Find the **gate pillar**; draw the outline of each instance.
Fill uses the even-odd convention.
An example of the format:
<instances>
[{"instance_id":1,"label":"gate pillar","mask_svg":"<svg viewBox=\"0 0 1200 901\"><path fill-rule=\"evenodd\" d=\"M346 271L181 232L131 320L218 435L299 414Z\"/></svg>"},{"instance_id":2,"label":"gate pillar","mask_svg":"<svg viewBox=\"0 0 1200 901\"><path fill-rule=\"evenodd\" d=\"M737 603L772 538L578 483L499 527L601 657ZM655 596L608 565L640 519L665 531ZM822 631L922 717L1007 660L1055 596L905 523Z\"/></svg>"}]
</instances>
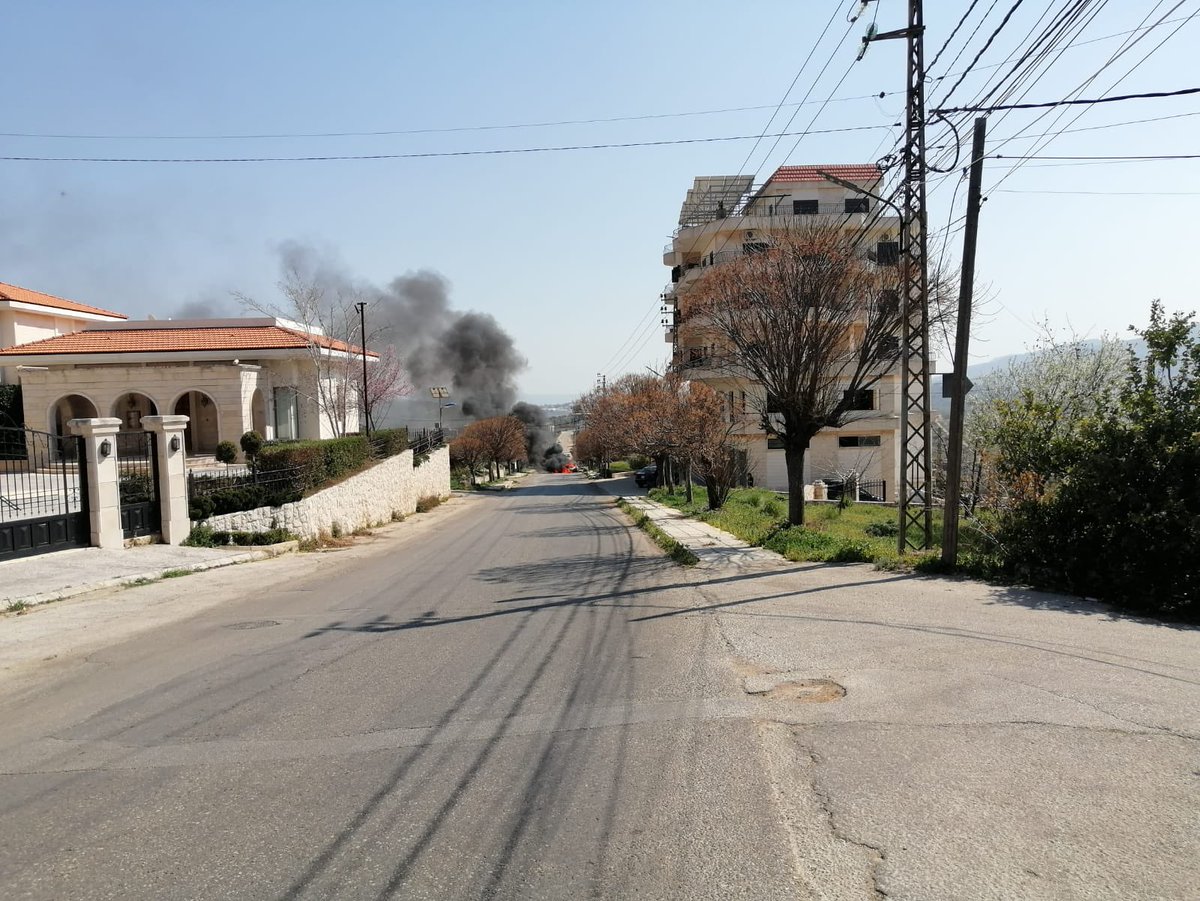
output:
<instances>
[{"instance_id":1,"label":"gate pillar","mask_svg":"<svg viewBox=\"0 0 1200 901\"><path fill-rule=\"evenodd\" d=\"M142 425L148 431L156 433L157 439L155 443L156 469L158 479L157 490L161 513L161 537L164 544L179 545L188 537L191 527L188 504L184 435L189 419L187 415L159 415L142 417Z\"/></svg>"},{"instance_id":2,"label":"gate pillar","mask_svg":"<svg viewBox=\"0 0 1200 901\"><path fill-rule=\"evenodd\" d=\"M85 444L86 476L91 546L104 548L124 548L124 538L121 524L116 447L116 437L122 422L116 418L94 418L90 419L72 419L67 423L73 433L82 436Z\"/></svg>"}]
</instances>

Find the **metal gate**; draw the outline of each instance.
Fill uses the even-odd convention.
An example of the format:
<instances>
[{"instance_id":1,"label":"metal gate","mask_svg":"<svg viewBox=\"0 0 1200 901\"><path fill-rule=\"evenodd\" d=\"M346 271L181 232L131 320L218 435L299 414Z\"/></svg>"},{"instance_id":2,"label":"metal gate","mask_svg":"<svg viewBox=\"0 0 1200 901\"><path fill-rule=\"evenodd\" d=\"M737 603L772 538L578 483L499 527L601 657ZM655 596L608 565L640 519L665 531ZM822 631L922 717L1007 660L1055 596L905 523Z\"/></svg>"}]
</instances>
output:
<instances>
[{"instance_id":1,"label":"metal gate","mask_svg":"<svg viewBox=\"0 0 1200 901\"><path fill-rule=\"evenodd\" d=\"M5 427L0 429L0 560L30 556L71 547L89 546L90 536L84 443L80 436L63 437L30 429Z\"/></svg>"},{"instance_id":2,"label":"metal gate","mask_svg":"<svg viewBox=\"0 0 1200 901\"><path fill-rule=\"evenodd\" d=\"M121 524L124 537L128 538L151 535L161 530L161 511L158 493L157 457L155 451L157 435L153 432L136 431L117 433L117 458Z\"/></svg>"}]
</instances>

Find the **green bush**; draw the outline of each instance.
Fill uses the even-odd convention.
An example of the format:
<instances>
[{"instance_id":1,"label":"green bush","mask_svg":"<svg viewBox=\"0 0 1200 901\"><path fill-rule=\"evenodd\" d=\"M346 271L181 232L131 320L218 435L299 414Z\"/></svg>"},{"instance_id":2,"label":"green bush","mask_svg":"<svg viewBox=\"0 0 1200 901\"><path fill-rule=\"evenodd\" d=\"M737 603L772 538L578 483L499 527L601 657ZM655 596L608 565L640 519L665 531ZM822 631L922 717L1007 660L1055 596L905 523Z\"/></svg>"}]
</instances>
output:
<instances>
[{"instance_id":1,"label":"green bush","mask_svg":"<svg viewBox=\"0 0 1200 901\"><path fill-rule=\"evenodd\" d=\"M21 386L17 384L1 384L0 389L0 427L23 427L23 404Z\"/></svg>"},{"instance_id":2,"label":"green bush","mask_svg":"<svg viewBox=\"0 0 1200 901\"><path fill-rule=\"evenodd\" d=\"M256 458L264 443L264 439L257 431L251 430L244 433L240 439L240 445L244 454L248 459L253 460Z\"/></svg>"},{"instance_id":3,"label":"green bush","mask_svg":"<svg viewBox=\"0 0 1200 901\"><path fill-rule=\"evenodd\" d=\"M299 486L303 492L309 492L361 470L372 458L371 445L365 436L357 435L317 441L298 441L264 445L259 456L259 469L264 472L292 469L298 470Z\"/></svg>"},{"instance_id":4,"label":"green bush","mask_svg":"<svg viewBox=\"0 0 1200 901\"><path fill-rule=\"evenodd\" d=\"M199 547L219 547L231 545L242 546L265 546L295 540L296 536L282 529L277 528L261 532L233 531L215 531L206 526L199 525L193 527L187 538L183 543L188 546Z\"/></svg>"},{"instance_id":5,"label":"green bush","mask_svg":"<svg viewBox=\"0 0 1200 901\"><path fill-rule=\"evenodd\" d=\"M215 455L218 462L226 464L232 464L237 460L238 450L237 446L231 441L226 440L220 442L217 446Z\"/></svg>"},{"instance_id":6,"label":"green bush","mask_svg":"<svg viewBox=\"0 0 1200 901\"><path fill-rule=\"evenodd\" d=\"M153 500L155 496L153 477L148 474L128 474L121 477L119 481L119 494L122 504L141 503Z\"/></svg>"},{"instance_id":7,"label":"green bush","mask_svg":"<svg viewBox=\"0 0 1200 901\"><path fill-rule=\"evenodd\" d=\"M609 471L613 473L622 473L631 471L632 467L631 463L627 461L614 461L608 465Z\"/></svg>"},{"instance_id":8,"label":"green bush","mask_svg":"<svg viewBox=\"0 0 1200 901\"><path fill-rule=\"evenodd\" d=\"M377 430L372 434L370 444L375 457L384 458L397 455L408 449L408 430L403 428Z\"/></svg>"},{"instance_id":9,"label":"green bush","mask_svg":"<svg viewBox=\"0 0 1200 901\"><path fill-rule=\"evenodd\" d=\"M898 523L894 520L888 520L886 521L868 523L864 528L865 533L874 537L887 538L897 538L899 533L899 528Z\"/></svg>"}]
</instances>

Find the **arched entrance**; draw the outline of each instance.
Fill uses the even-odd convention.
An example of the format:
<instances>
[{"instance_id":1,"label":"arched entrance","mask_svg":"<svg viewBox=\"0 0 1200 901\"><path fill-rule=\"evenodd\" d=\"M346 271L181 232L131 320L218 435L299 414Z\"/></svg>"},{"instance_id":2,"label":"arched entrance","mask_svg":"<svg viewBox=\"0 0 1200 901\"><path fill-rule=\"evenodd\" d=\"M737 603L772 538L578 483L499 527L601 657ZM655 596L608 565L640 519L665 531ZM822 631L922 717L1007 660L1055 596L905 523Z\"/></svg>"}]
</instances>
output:
<instances>
[{"instance_id":1,"label":"arched entrance","mask_svg":"<svg viewBox=\"0 0 1200 901\"><path fill-rule=\"evenodd\" d=\"M51 409L49 419L50 429L53 434L62 438L72 434L67 424L73 419L97 418L99 414L95 404L87 397L77 394L70 394L57 399ZM56 454L67 460L74 460L77 446L75 442L57 442Z\"/></svg>"},{"instance_id":2,"label":"arched entrance","mask_svg":"<svg viewBox=\"0 0 1200 901\"><path fill-rule=\"evenodd\" d=\"M58 436L65 436L71 434L67 424L71 419L96 418L100 415L95 405L88 397L77 394L70 394L57 399L51 409L49 420L52 433Z\"/></svg>"},{"instance_id":3,"label":"arched entrance","mask_svg":"<svg viewBox=\"0 0 1200 901\"><path fill-rule=\"evenodd\" d=\"M185 447L188 454L206 455L215 453L220 439L218 411L216 403L207 393L197 390L189 390L179 397L174 406L174 414L189 416L189 421L185 430Z\"/></svg>"},{"instance_id":4,"label":"arched entrance","mask_svg":"<svg viewBox=\"0 0 1200 901\"><path fill-rule=\"evenodd\" d=\"M143 417L150 415L158 415L157 404L148 396L138 392L128 392L117 398L112 407L111 416L120 419L122 424L120 428L121 432L137 432L144 431L141 421Z\"/></svg>"},{"instance_id":5,"label":"arched entrance","mask_svg":"<svg viewBox=\"0 0 1200 901\"><path fill-rule=\"evenodd\" d=\"M262 389L256 389L253 394L252 399L252 429L265 439L267 436L267 416L265 395Z\"/></svg>"}]
</instances>

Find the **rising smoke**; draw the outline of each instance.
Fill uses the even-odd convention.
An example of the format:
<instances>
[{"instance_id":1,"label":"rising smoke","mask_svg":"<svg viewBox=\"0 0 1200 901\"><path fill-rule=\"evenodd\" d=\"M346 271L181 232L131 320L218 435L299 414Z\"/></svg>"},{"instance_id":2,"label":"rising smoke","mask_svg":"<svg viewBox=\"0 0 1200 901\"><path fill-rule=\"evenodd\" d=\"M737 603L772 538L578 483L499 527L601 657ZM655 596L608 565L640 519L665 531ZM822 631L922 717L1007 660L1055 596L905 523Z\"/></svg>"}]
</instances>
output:
<instances>
[{"instance_id":1,"label":"rising smoke","mask_svg":"<svg viewBox=\"0 0 1200 901\"><path fill-rule=\"evenodd\" d=\"M414 387L422 394L428 386L443 385L450 387L462 413L477 419L509 412L517 395L516 377L527 365L511 338L490 314L452 309L449 298L449 284L443 276L431 270L419 270L396 277L384 288L353 278L336 257L300 243L288 242L280 250L285 279L291 277L323 287L329 297L362 299L368 303L368 333L377 337L378 344L394 344Z\"/></svg>"},{"instance_id":2,"label":"rising smoke","mask_svg":"<svg viewBox=\"0 0 1200 901\"><path fill-rule=\"evenodd\" d=\"M544 410L539 406L523 402L519 402L512 407L511 414L524 424L527 454L527 459L533 462L541 462L551 448L556 447L554 430L547 421ZM561 454L561 446L557 450Z\"/></svg>"}]
</instances>

